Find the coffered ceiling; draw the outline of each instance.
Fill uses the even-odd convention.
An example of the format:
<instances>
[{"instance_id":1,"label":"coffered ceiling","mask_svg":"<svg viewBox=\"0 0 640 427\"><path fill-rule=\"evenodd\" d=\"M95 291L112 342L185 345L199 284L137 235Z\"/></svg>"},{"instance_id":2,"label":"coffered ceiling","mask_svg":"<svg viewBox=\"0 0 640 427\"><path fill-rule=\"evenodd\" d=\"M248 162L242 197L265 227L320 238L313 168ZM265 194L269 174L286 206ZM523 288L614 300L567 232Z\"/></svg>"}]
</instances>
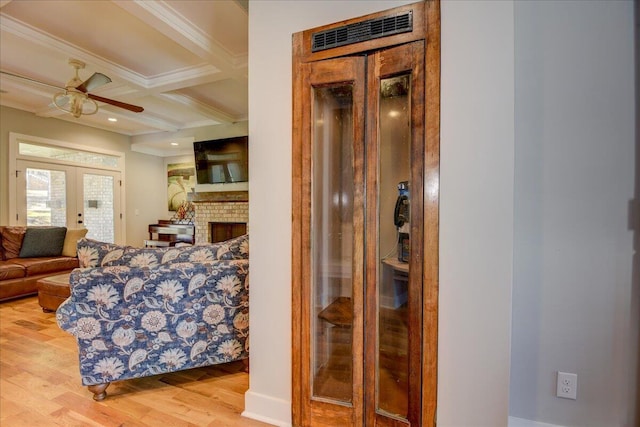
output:
<instances>
[{"instance_id":1,"label":"coffered ceiling","mask_svg":"<svg viewBox=\"0 0 640 427\"><path fill-rule=\"evenodd\" d=\"M224 0L207 1L169 0L154 1L142 0L48 0L0 0L0 69L4 72L27 77L45 84L0 74L0 104L34 113L38 116L55 118L133 136L161 132L175 132L183 129L231 123L246 120L248 109L247 71L248 55L248 1ZM53 96L73 77L74 71L67 61L72 58L86 63L86 68L79 72L80 79L85 80L97 71L111 78L112 82L91 90L92 94L143 107L141 114L99 102L99 113L76 118L56 108L52 101ZM118 122L107 121L114 117Z\"/></svg>"}]
</instances>

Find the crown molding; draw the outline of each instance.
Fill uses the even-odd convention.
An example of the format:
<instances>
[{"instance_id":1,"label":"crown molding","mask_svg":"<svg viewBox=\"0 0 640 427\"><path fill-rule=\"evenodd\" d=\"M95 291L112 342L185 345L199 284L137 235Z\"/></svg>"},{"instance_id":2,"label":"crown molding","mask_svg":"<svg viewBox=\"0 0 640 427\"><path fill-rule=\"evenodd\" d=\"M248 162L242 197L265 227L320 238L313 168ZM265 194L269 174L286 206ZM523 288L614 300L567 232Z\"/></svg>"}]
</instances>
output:
<instances>
[{"instance_id":1,"label":"crown molding","mask_svg":"<svg viewBox=\"0 0 640 427\"><path fill-rule=\"evenodd\" d=\"M184 68L180 70L157 75L148 79L148 89L176 90L186 86L192 85L194 80L199 81L203 83L207 83L221 79L220 70L211 64L204 63L191 67Z\"/></svg>"},{"instance_id":2,"label":"crown molding","mask_svg":"<svg viewBox=\"0 0 640 427\"><path fill-rule=\"evenodd\" d=\"M36 114L36 111L35 111L28 105L13 101L4 101L2 104L3 107L7 107L25 111Z\"/></svg>"},{"instance_id":3,"label":"crown molding","mask_svg":"<svg viewBox=\"0 0 640 427\"><path fill-rule=\"evenodd\" d=\"M108 104L100 107L104 111L108 112L110 116L124 120L142 124L146 126L155 128L157 131L170 132L175 132L182 128L182 124L160 117L149 112L147 112L143 115L131 115L123 113L120 109L110 107ZM156 131L145 131L144 133L150 133ZM140 134L135 132L131 135Z\"/></svg>"}]
</instances>

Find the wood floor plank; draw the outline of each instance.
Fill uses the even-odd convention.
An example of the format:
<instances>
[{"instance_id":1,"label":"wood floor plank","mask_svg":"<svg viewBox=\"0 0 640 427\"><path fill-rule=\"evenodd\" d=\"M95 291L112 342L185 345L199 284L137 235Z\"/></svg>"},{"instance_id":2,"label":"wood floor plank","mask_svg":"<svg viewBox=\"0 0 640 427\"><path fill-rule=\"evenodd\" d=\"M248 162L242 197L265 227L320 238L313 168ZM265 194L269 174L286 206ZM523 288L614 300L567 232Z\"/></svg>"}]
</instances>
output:
<instances>
[{"instance_id":1,"label":"wood floor plank","mask_svg":"<svg viewBox=\"0 0 640 427\"><path fill-rule=\"evenodd\" d=\"M26 389L31 393L51 399L61 394L65 393L66 389L63 382L52 382L47 378L42 378L34 376L26 372L22 372L22 373L14 376L6 380L9 382L19 387Z\"/></svg>"},{"instance_id":2,"label":"wood floor plank","mask_svg":"<svg viewBox=\"0 0 640 427\"><path fill-rule=\"evenodd\" d=\"M105 426L114 427L123 424L116 420L102 420L94 414L92 419L79 413L69 408L65 407L50 414L51 420L55 422L56 424L64 426L83 427L100 427Z\"/></svg>"},{"instance_id":3,"label":"wood floor plank","mask_svg":"<svg viewBox=\"0 0 640 427\"><path fill-rule=\"evenodd\" d=\"M138 420L145 426L149 426L150 427L164 425L164 426L179 427L202 427L197 424L192 423L175 417L169 414L162 412L154 411L148 412L148 414Z\"/></svg>"},{"instance_id":4,"label":"wood floor plank","mask_svg":"<svg viewBox=\"0 0 640 427\"><path fill-rule=\"evenodd\" d=\"M248 373L243 372L244 365L239 362L117 382L109 385L107 398L101 402L95 402L86 387L82 386L79 375L77 348L74 337L57 327L54 313L43 313L37 303L37 297L29 297L0 303L0 425L13 427L43 425L55 427L84 426L109 427L113 426L140 427L172 426L181 427L207 426L224 427L264 427L269 425L240 416L244 408L244 395L249 385Z\"/></svg>"},{"instance_id":5,"label":"wood floor plank","mask_svg":"<svg viewBox=\"0 0 640 427\"><path fill-rule=\"evenodd\" d=\"M2 426L21 427L31 427L39 425L53 427L71 427L57 422L53 420L47 415L43 415L33 411L25 410L17 414L5 417L4 413L0 419L0 423Z\"/></svg>"},{"instance_id":6,"label":"wood floor plank","mask_svg":"<svg viewBox=\"0 0 640 427\"><path fill-rule=\"evenodd\" d=\"M60 410L61 406L50 400L21 386L11 383L10 381L0 380L0 389L1 395L0 399L9 401L18 405L26 411L40 414L46 416L53 412Z\"/></svg>"},{"instance_id":7,"label":"wood floor plank","mask_svg":"<svg viewBox=\"0 0 640 427\"><path fill-rule=\"evenodd\" d=\"M23 406L5 399L0 399L0 414L5 418L13 416L18 414L24 410Z\"/></svg>"},{"instance_id":8,"label":"wood floor plank","mask_svg":"<svg viewBox=\"0 0 640 427\"><path fill-rule=\"evenodd\" d=\"M62 419L89 419L97 426L111 426L130 425L136 422L136 418L130 415L118 408L88 399L85 396L70 392L67 392L54 399L56 403L61 404L66 411L62 411L58 416ZM73 411L68 409L73 407Z\"/></svg>"}]
</instances>

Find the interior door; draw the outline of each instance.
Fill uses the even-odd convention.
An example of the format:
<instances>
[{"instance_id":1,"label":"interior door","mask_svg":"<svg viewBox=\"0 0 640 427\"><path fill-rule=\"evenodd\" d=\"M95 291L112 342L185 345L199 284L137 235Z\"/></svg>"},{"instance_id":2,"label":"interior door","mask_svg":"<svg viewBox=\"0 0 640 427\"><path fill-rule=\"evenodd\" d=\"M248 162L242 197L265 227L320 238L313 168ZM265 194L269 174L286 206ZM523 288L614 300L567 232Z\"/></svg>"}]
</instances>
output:
<instances>
[{"instance_id":1,"label":"interior door","mask_svg":"<svg viewBox=\"0 0 640 427\"><path fill-rule=\"evenodd\" d=\"M17 160L16 195L17 223L26 225L53 226L65 226L69 228L88 228L87 237L106 242L119 242L121 234L120 201L120 172L108 171L42 162Z\"/></svg>"}]
</instances>

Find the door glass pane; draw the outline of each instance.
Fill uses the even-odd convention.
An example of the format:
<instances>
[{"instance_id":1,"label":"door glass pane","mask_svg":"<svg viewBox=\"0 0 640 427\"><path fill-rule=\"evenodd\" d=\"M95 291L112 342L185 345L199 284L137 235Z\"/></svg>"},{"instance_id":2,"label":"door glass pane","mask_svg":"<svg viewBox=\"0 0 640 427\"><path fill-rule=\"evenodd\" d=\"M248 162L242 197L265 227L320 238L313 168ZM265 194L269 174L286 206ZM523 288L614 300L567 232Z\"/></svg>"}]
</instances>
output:
<instances>
[{"instance_id":1,"label":"door glass pane","mask_svg":"<svg viewBox=\"0 0 640 427\"><path fill-rule=\"evenodd\" d=\"M26 207L27 225L36 226L66 226L66 208L67 204L66 197L66 175L64 171L59 171L43 169L28 168L25 170L26 186Z\"/></svg>"},{"instance_id":2,"label":"door glass pane","mask_svg":"<svg viewBox=\"0 0 640 427\"><path fill-rule=\"evenodd\" d=\"M409 319L407 306L409 270L409 183L411 166L410 145L411 140L410 75L403 75L390 78L381 79L379 123L380 140L379 169L379 230L378 253L380 257L378 296L378 331L376 376L378 409L390 414L404 418L408 416L408 341L409 337L408 328Z\"/></svg>"},{"instance_id":3,"label":"door glass pane","mask_svg":"<svg viewBox=\"0 0 640 427\"><path fill-rule=\"evenodd\" d=\"M18 149L20 155L39 157L52 160L76 163L83 165L94 166L101 166L118 167L121 157L113 155L91 152L78 149L68 148L35 143L19 142Z\"/></svg>"},{"instance_id":4,"label":"door glass pane","mask_svg":"<svg viewBox=\"0 0 640 427\"><path fill-rule=\"evenodd\" d=\"M84 216L83 221L84 225L88 230L86 237L92 239L104 242L114 243L115 239L114 208L114 177L108 176L85 173L83 176L83 204Z\"/></svg>"},{"instance_id":5,"label":"door glass pane","mask_svg":"<svg viewBox=\"0 0 640 427\"><path fill-rule=\"evenodd\" d=\"M345 85L314 88L313 117L311 214L312 258L312 384L314 396L348 402L352 401L352 257L354 173L353 162L353 86Z\"/></svg>"}]
</instances>

